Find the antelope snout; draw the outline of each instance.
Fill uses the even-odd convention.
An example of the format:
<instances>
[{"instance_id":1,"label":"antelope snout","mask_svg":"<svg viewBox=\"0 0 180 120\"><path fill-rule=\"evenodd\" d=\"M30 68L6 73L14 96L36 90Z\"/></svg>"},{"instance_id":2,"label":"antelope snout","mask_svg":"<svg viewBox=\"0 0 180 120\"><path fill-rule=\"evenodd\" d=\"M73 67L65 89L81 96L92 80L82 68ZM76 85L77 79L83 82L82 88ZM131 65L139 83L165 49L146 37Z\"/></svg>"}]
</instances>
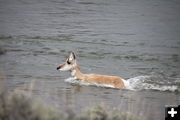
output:
<instances>
[{"instance_id":1,"label":"antelope snout","mask_svg":"<svg viewBox=\"0 0 180 120\"><path fill-rule=\"evenodd\" d=\"M60 66L58 66L57 69L58 70L62 67Z\"/></svg>"}]
</instances>

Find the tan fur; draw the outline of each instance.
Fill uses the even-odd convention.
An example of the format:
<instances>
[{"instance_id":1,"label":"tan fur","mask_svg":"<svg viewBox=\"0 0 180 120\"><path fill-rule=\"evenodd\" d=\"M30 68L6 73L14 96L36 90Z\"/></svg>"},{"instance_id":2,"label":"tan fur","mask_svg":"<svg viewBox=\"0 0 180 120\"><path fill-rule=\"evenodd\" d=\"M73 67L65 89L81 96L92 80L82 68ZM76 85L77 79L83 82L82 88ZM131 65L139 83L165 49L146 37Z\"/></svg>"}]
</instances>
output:
<instances>
[{"instance_id":1,"label":"tan fur","mask_svg":"<svg viewBox=\"0 0 180 120\"><path fill-rule=\"evenodd\" d=\"M92 82L100 84L112 85L117 88L124 88L124 84L121 78L114 76L101 75L95 74L89 74L85 79L85 81L90 82Z\"/></svg>"},{"instance_id":2,"label":"tan fur","mask_svg":"<svg viewBox=\"0 0 180 120\"><path fill-rule=\"evenodd\" d=\"M81 80L85 82L94 83L106 85L111 85L115 87L116 88L124 88L124 83L122 78L115 76L100 75L98 74L85 74L81 73L79 68L77 68L73 69L77 71L76 72L75 76L72 77L75 77L79 80Z\"/></svg>"},{"instance_id":3,"label":"tan fur","mask_svg":"<svg viewBox=\"0 0 180 120\"><path fill-rule=\"evenodd\" d=\"M85 74L81 73L80 69L76 63L76 61L70 66L73 67L69 70L71 73L71 74L75 79L90 83L94 83L106 85L111 85L115 87L116 88L125 88L125 86L122 78L115 76L100 75L98 74ZM62 69L66 66L68 65L67 62L69 60L66 60L66 62L58 67L57 69Z\"/></svg>"}]
</instances>

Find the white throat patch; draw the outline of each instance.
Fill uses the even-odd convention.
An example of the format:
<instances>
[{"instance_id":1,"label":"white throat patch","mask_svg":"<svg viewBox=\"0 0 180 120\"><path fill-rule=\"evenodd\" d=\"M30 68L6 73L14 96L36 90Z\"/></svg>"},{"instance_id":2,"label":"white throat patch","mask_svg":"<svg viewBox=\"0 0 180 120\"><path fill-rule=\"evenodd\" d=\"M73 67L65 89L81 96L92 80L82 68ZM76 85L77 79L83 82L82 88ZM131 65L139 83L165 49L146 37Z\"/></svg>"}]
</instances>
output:
<instances>
[{"instance_id":1,"label":"white throat patch","mask_svg":"<svg viewBox=\"0 0 180 120\"><path fill-rule=\"evenodd\" d=\"M72 76L74 77L76 73L76 70L72 70L71 75Z\"/></svg>"}]
</instances>

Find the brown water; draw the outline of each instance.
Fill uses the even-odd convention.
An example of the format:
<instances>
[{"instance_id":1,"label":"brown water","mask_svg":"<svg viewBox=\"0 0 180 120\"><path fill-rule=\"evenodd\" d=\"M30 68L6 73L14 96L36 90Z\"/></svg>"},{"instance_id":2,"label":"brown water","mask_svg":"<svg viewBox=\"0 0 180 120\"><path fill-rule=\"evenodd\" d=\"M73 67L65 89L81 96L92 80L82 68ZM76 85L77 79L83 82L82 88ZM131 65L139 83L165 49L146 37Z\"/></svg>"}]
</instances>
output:
<instances>
[{"instance_id":1,"label":"brown water","mask_svg":"<svg viewBox=\"0 0 180 120\"><path fill-rule=\"evenodd\" d=\"M111 0L107 1L103 0L55 0L51 1L45 0L33 0L29 1L21 0L0 0L0 49L4 51L0 56L0 66L6 77L3 85L9 90L18 89L26 90L33 83L32 93L32 97L40 99L49 104L56 107L61 110L65 110L71 108L78 113L90 106L101 104L105 104L111 109L116 108L122 111L129 112L139 117L145 118L148 120L164 120L164 109L165 105L176 105L180 104L180 40L180 2L176 0ZM74 51L77 55L78 63L83 73L95 73L119 76L129 80L135 90L114 89L110 88L89 85L75 84L70 81L65 80L70 77L69 73L56 71L56 67L60 64L63 63L70 51Z\"/></svg>"}]
</instances>

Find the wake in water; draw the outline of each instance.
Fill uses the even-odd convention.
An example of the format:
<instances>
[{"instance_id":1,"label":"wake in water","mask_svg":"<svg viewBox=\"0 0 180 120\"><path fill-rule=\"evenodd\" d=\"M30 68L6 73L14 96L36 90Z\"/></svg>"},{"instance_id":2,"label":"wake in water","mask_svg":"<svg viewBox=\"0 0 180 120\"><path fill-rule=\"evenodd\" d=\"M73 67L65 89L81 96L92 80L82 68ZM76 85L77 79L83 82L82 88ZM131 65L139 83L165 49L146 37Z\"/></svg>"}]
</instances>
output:
<instances>
[{"instance_id":1,"label":"wake in water","mask_svg":"<svg viewBox=\"0 0 180 120\"><path fill-rule=\"evenodd\" d=\"M170 91L174 92L175 91L179 91L178 89L178 85L175 85L175 83L168 84L166 83L154 82L153 79L155 77L151 76L139 76L125 80L128 82L129 82L129 84L128 89L135 90L150 90L165 91Z\"/></svg>"},{"instance_id":2,"label":"wake in water","mask_svg":"<svg viewBox=\"0 0 180 120\"><path fill-rule=\"evenodd\" d=\"M178 87L179 86L174 83L170 84L170 85L165 83L161 84L163 83L160 84L153 82L153 77L151 76L139 76L132 78L125 80L124 80L126 88L126 89L138 91L143 90L150 90L165 91L169 91L173 92L175 91L179 91ZM102 87L114 88L114 86L110 85L101 84L91 83L84 82L76 80L75 79L70 77L71 78L65 79L65 82L67 82L75 84L85 85L90 86L88 85Z\"/></svg>"}]
</instances>

